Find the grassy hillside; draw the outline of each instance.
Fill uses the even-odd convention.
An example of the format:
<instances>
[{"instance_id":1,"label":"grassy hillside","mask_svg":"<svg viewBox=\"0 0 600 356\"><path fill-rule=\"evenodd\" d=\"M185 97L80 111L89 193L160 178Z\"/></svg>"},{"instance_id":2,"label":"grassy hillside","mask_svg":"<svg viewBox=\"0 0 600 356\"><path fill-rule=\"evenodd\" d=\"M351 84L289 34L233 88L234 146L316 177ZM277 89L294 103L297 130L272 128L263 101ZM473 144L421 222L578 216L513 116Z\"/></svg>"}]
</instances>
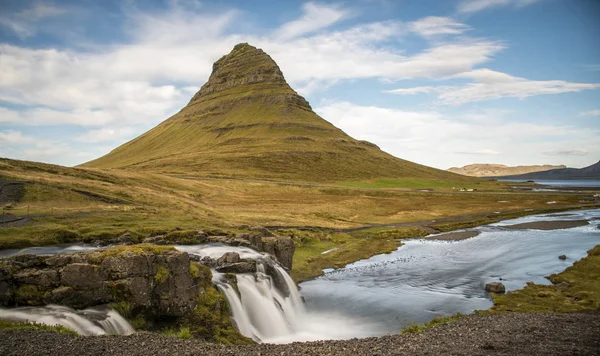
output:
<instances>
[{"instance_id":1,"label":"grassy hillside","mask_svg":"<svg viewBox=\"0 0 600 356\"><path fill-rule=\"evenodd\" d=\"M391 156L369 142L355 140L313 112L309 104L289 86L274 61L264 52L246 44L235 46L232 52L215 63L210 79L181 111L145 134L117 148L107 155L85 164L86 167L110 168L191 176L249 178L295 181L326 182L367 180L381 178L427 178L433 180L469 181L469 178L420 165Z\"/></svg>"}]
</instances>

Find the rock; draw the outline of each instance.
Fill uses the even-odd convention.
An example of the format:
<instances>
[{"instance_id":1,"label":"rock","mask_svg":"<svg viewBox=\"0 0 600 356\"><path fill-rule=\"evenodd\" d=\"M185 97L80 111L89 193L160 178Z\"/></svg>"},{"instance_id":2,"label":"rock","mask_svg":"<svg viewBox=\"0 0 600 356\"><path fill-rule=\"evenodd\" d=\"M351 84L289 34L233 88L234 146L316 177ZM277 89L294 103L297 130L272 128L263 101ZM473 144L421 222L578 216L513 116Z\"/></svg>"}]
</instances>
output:
<instances>
[{"instance_id":1,"label":"rock","mask_svg":"<svg viewBox=\"0 0 600 356\"><path fill-rule=\"evenodd\" d=\"M217 264L219 265L236 263L240 262L240 255L236 252L227 252L218 259L217 260Z\"/></svg>"},{"instance_id":2,"label":"rock","mask_svg":"<svg viewBox=\"0 0 600 356\"><path fill-rule=\"evenodd\" d=\"M96 289L100 288L105 277L98 266L87 264L74 263L68 265L63 268L60 274L61 275L60 280L61 285L72 287L79 289Z\"/></svg>"},{"instance_id":3,"label":"rock","mask_svg":"<svg viewBox=\"0 0 600 356\"><path fill-rule=\"evenodd\" d=\"M569 288L570 286L570 284L566 282L563 281L555 285L556 289L563 291Z\"/></svg>"},{"instance_id":4,"label":"rock","mask_svg":"<svg viewBox=\"0 0 600 356\"><path fill-rule=\"evenodd\" d=\"M217 271L221 273L256 273L256 263L253 261L246 261L244 262L235 263L222 266L216 268Z\"/></svg>"},{"instance_id":5,"label":"rock","mask_svg":"<svg viewBox=\"0 0 600 356\"><path fill-rule=\"evenodd\" d=\"M210 268L213 268L217 266L217 261L214 259L208 256L205 256L200 259L199 260L200 263Z\"/></svg>"},{"instance_id":6,"label":"rock","mask_svg":"<svg viewBox=\"0 0 600 356\"><path fill-rule=\"evenodd\" d=\"M487 292L496 293L505 293L505 287L502 283L498 282L490 282L485 285L485 289Z\"/></svg>"},{"instance_id":7,"label":"rock","mask_svg":"<svg viewBox=\"0 0 600 356\"><path fill-rule=\"evenodd\" d=\"M153 249L139 251L139 249L119 249L116 253L92 252L69 255L41 256L17 256L0 260L0 306L57 304L79 309L115 302L124 302L132 312L160 318L167 317L180 317L190 313L196 308L198 294L203 291L202 286L209 282L192 276L190 269L190 259L187 253L171 250L157 251Z\"/></svg>"},{"instance_id":8,"label":"rock","mask_svg":"<svg viewBox=\"0 0 600 356\"><path fill-rule=\"evenodd\" d=\"M158 235L156 236L151 236L146 238L141 242L144 243L149 244L164 245L168 245L171 243L164 238L166 237L162 235Z\"/></svg>"},{"instance_id":9,"label":"rock","mask_svg":"<svg viewBox=\"0 0 600 356\"><path fill-rule=\"evenodd\" d=\"M526 282L527 286L533 286L534 284L534 282L532 281L528 281Z\"/></svg>"},{"instance_id":10,"label":"rock","mask_svg":"<svg viewBox=\"0 0 600 356\"><path fill-rule=\"evenodd\" d=\"M292 237L264 237L257 235L250 235L249 238L253 247L259 251L265 252L272 255L287 269L292 269L292 264L295 247Z\"/></svg>"},{"instance_id":11,"label":"rock","mask_svg":"<svg viewBox=\"0 0 600 356\"><path fill-rule=\"evenodd\" d=\"M566 258L566 255L560 255L558 258L561 260L566 260L567 256Z\"/></svg>"}]
</instances>

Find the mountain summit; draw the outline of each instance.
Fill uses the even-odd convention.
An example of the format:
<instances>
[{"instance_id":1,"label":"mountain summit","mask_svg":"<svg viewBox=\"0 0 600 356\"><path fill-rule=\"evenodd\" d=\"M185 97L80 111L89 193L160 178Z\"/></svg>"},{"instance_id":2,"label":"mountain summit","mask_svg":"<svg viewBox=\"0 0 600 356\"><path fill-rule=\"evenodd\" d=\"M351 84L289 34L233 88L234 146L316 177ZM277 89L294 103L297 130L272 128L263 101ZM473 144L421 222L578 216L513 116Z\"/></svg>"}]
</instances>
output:
<instances>
[{"instance_id":1,"label":"mountain summit","mask_svg":"<svg viewBox=\"0 0 600 356\"><path fill-rule=\"evenodd\" d=\"M287 83L280 69L270 55L244 42L235 46L232 51L215 62L209 79L182 110L151 130L117 148L104 156L83 165L89 167L127 169L169 174L217 177L252 178L303 181L336 181L379 178L398 178L461 179L460 176L400 159L385 153L372 143L356 140L317 115L306 100L295 92Z\"/></svg>"}]
</instances>

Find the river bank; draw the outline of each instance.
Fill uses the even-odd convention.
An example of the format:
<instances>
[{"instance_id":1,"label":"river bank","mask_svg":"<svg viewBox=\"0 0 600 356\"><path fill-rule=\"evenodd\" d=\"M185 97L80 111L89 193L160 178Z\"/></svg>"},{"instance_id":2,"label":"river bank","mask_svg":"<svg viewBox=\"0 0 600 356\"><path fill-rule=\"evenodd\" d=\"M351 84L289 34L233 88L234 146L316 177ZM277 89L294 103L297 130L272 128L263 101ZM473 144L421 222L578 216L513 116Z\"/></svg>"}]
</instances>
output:
<instances>
[{"instance_id":1,"label":"river bank","mask_svg":"<svg viewBox=\"0 0 600 356\"><path fill-rule=\"evenodd\" d=\"M223 346L191 340L184 340L152 334L141 334L117 337L83 337L47 332L15 331L0 331L0 355L107 355L174 355L314 355L391 355L414 354L489 355L596 355L600 347L600 312L590 313L550 314L519 313L496 315L471 315L460 318L455 322L442 325L419 333L394 335L381 337L338 341L334 340L281 345L263 344L240 346Z\"/></svg>"}]
</instances>

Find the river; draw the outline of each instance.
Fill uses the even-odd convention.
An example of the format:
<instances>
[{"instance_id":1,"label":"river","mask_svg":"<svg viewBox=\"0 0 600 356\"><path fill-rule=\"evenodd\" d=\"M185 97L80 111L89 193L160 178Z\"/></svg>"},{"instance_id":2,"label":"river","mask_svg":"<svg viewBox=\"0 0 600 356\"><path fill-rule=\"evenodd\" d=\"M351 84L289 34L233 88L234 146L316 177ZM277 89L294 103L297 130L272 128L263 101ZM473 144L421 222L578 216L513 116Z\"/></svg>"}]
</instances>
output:
<instances>
[{"instance_id":1,"label":"river","mask_svg":"<svg viewBox=\"0 0 600 356\"><path fill-rule=\"evenodd\" d=\"M274 272L291 292L285 292L278 289L264 267L270 258L247 248L216 245L176 246L181 250L193 254L217 258L227 251L237 251L244 258L256 258L261 266L255 275L238 275L239 294L215 273L214 282L226 296L233 311L233 317L241 332L258 341L276 343L325 339L343 339L394 334L409 325L428 321L438 316L467 313L493 306L490 295L483 290L486 282L501 281L508 291L523 288L528 280L537 283L550 283L544 276L562 271L576 261L586 256L586 251L600 243L600 209L523 217L471 229L479 233L478 236L458 241L448 241L425 239L409 239L393 253L380 255L353 263L336 270L327 270L324 276L300 284L300 292L296 291L290 278L281 267L276 266ZM19 250L0 251L0 257L23 253L48 254L82 252L95 248L79 244L69 244ZM565 220L588 221L587 225L557 230L509 229L510 225L534 222L561 221ZM46 310L5 310L0 314L41 315L55 312ZM567 255L566 261L559 259L558 255Z\"/></svg>"}]
</instances>

